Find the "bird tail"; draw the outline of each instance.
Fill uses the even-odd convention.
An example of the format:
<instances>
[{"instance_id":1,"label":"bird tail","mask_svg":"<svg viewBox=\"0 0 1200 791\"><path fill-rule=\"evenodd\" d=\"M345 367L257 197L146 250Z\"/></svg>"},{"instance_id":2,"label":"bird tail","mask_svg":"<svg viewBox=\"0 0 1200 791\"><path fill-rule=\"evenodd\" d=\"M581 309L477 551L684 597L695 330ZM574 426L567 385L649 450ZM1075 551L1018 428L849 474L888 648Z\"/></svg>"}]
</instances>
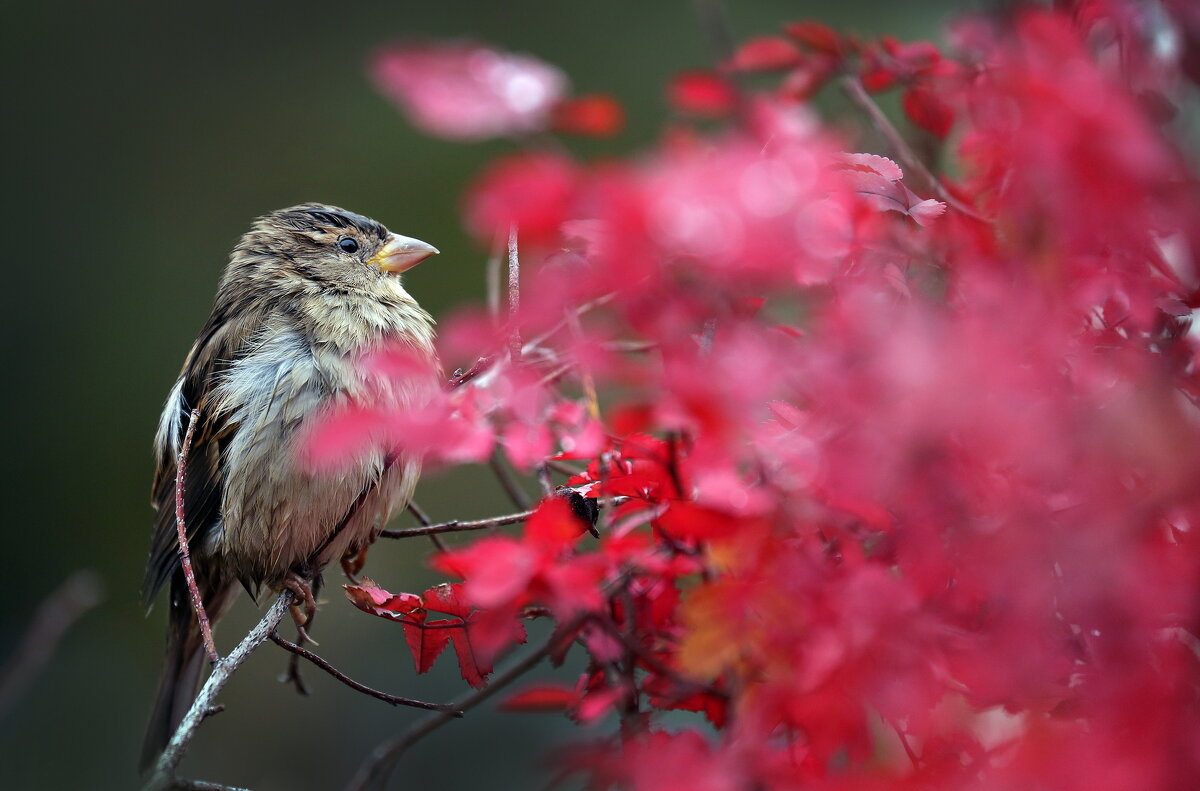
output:
<instances>
[{"instance_id":1,"label":"bird tail","mask_svg":"<svg viewBox=\"0 0 1200 791\"><path fill-rule=\"evenodd\" d=\"M176 570L171 581L166 649L162 672L144 739L140 760L140 769L144 772L154 763L165 748L177 727L195 699L199 680L205 661L205 649L200 628L190 603L190 597L182 570ZM230 585L208 584L201 578L198 583L207 614L214 625L236 596L236 588Z\"/></svg>"}]
</instances>

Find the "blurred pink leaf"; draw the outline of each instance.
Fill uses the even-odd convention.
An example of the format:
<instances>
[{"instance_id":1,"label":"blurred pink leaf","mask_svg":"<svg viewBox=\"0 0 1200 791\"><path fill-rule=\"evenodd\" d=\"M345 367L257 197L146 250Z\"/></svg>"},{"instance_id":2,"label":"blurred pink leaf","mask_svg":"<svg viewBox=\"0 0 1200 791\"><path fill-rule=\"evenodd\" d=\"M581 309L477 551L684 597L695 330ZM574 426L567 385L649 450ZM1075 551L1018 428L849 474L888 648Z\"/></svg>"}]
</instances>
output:
<instances>
[{"instance_id":1,"label":"blurred pink leaf","mask_svg":"<svg viewBox=\"0 0 1200 791\"><path fill-rule=\"evenodd\" d=\"M440 43L403 43L390 46L375 53L370 64L370 74L382 93L397 104L415 126L433 136L466 141L531 133L548 127L553 107L567 92L568 80L559 69L531 56L500 51L472 42L457 41Z\"/></svg>"}]
</instances>

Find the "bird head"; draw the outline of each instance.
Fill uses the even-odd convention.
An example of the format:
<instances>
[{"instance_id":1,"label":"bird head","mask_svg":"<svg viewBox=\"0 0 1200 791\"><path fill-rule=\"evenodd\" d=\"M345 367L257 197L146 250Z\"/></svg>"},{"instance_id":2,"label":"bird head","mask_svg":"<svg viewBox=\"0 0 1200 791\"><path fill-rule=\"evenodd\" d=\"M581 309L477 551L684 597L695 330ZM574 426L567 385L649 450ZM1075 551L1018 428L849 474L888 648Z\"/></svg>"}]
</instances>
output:
<instances>
[{"instance_id":1,"label":"bird head","mask_svg":"<svg viewBox=\"0 0 1200 791\"><path fill-rule=\"evenodd\" d=\"M439 251L427 242L389 232L381 223L362 215L329 205L309 203L274 211L259 218L235 248L230 274L234 277L247 276L254 280L269 279L275 286L294 287L313 286L346 290L373 290L382 280L406 271Z\"/></svg>"}]
</instances>

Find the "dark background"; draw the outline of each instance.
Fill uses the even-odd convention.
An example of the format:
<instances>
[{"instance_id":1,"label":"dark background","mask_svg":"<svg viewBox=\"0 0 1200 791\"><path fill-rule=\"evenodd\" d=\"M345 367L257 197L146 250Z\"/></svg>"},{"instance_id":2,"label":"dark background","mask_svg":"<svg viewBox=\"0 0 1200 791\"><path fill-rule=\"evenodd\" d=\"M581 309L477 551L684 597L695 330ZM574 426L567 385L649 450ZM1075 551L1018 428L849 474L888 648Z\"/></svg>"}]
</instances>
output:
<instances>
[{"instance_id":1,"label":"dark background","mask_svg":"<svg viewBox=\"0 0 1200 791\"><path fill-rule=\"evenodd\" d=\"M459 195L472 174L508 144L455 145L421 137L374 91L363 74L364 57L375 47L398 36L469 36L542 57L570 73L578 92L610 91L627 107L629 127L618 139L577 145L585 154L623 154L650 145L667 111L663 86L673 72L711 63L707 42L685 0L391 3L3 3L0 33L7 141L0 242L3 246L4 386L2 393L4 563L0 601L0 663L11 654L39 602L74 569L94 568L108 591L103 605L82 618L16 704L0 714L0 786L9 789L136 789L136 756L162 649L162 608L145 617L137 596L149 534L150 442L166 391L208 309L227 251L254 215L303 201L332 202L372 216L398 231L434 242L444 253L405 276L408 288L436 316L483 297L483 253L468 242L456 218ZM340 788L373 745L421 716L352 693L310 668L311 698L274 683L286 657L270 644L253 657L222 695L228 711L205 723L184 764L183 775L259 789ZM541 788L549 775L542 758L581 733L557 716L503 715L486 708L448 726L408 754L392 787ZM321 653L356 678L400 694L445 702L466 690L448 656L432 675L416 678L399 629L354 610L344 601L333 573L317 630ZM772 31L783 21L813 17L859 33L934 38L952 3L742 1L728 3L732 30L738 38ZM438 519L505 513L510 507L480 470L457 470L422 482L417 498ZM367 571L392 590L419 591L437 578L421 566L429 544L409 542L378 545ZM244 598L217 636L226 651L257 616Z\"/></svg>"}]
</instances>

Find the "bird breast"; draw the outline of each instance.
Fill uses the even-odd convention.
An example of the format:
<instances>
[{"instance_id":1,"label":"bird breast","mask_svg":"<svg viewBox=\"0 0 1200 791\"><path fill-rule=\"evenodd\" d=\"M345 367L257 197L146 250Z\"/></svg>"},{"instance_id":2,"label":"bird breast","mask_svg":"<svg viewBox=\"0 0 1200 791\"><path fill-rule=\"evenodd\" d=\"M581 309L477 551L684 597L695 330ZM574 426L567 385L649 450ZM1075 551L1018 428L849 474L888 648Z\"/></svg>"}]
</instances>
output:
<instances>
[{"instance_id":1,"label":"bird breast","mask_svg":"<svg viewBox=\"0 0 1200 791\"><path fill-rule=\"evenodd\" d=\"M371 449L349 464L332 471L314 471L305 464L300 444L311 421L348 400L387 401L386 407L404 408L420 398L420 388L388 382L359 365L359 354L333 339L316 337L311 328L286 324L282 319L265 328L251 350L228 367L215 393L216 410L224 413L232 430L222 456L225 486L214 548L243 583L277 587L290 569L311 567L316 570L367 541L392 511L410 497L419 471L419 461L403 459L386 471L383 450ZM370 486L371 492L332 543L328 540L359 495ZM411 343L410 333L395 336ZM371 333L386 341L390 333Z\"/></svg>"}]
</instances>

